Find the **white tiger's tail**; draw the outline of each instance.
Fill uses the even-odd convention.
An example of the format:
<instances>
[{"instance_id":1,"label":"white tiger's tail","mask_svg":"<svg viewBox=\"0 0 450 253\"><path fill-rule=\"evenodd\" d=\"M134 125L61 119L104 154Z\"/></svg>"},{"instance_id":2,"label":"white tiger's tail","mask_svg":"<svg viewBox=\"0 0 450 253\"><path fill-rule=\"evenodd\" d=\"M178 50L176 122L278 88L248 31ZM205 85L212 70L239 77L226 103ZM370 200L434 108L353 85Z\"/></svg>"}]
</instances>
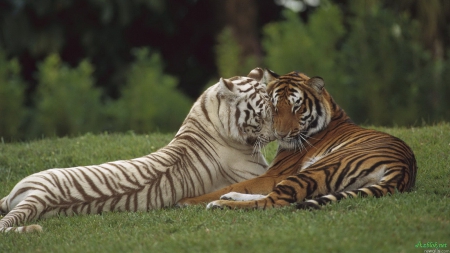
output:
<instances>
[{"instance_id":1,"label":"white tiger's tail","mask_svg":"<svg viewBox=\"0 0 450 253\"><path fill-rule=\"evenodd\" d=\"M0 227L0 233L14 232L21 233L38 232L42 232L42 228L40 225L34 224L32 225L16 227Z\"/></svg>"},{"instance_id":2,"label":"white tiger's tail","mask_svg":"<svg viewBox=\"0 0 450 253\"><path fill-rule=\"evenodd\" d=\"M34 224L32 225L16 227L12 227L7 224L4 223L6 222L1 222L0 225L0 233L7 232L15 232L19 233L38 232L42 232L42 227L39 225ZM6 196L0 200L0 218L7 218L9 212L10 212L9 208L6 203L8 196ZM11 219L9 219L2 219L2 221L7 221ZM1 217L1 215L6 215L5 217Z\"/></svg>"}]
</instances>

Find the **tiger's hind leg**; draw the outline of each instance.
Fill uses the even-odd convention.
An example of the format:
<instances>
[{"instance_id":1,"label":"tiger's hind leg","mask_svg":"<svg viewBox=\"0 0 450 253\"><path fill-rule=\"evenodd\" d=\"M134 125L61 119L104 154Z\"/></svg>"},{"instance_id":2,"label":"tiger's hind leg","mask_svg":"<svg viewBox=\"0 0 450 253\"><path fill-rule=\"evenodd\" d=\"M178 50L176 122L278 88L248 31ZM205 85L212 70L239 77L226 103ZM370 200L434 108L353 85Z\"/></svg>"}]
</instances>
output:
<instances>
[{"instance_id":1,"label":"tiger's hind leg","mask_svg":"<svg viewBox=\"0 0 450 253\"><path fill-rule=\"evenodd\" d=\"M386 195L391 192L384 192L380 194L373 194L374 189L376 191L380 190L381 185L374 185L372 186L360 188L356 190L345 191L329 194L313 199L304 201L297 204L297 209L305 209L316 210L321 209L321 206L334 202L337 202L343 199L357 197L366 197L370 196L381 197Z\"/></svg>"},{"instance_id":2,"label":"tiger's hind leg","mask_svg":"<svg viewBox=\"0 0 450 253\"><path fill-rule=\"evenodd\" d=\"M408 166L399 166L385 169L381 177L376 181L368 181L367 175L359 177L359 179L367 182L361 185L362 187L352 190L347 190L337 191L337 185L333 182L332 177L328 177L323 170L315 170L303 171L296 175L288 177L275 186L274 190L263 198L254 200L244 201L217 200L208 204L207 208L220 208L227 207L233 209L263 209L286 206L296 202L301 202L297 208L318 209L322 205L333 201L337 201L344 198L362 196L373 196L380 197L388 194L392 194L397 190L401 192L409 190L414 184L414 177ZM304 199L320 195L324 196L303 202ZM344 189L352 185L341 185ZM347 181L351 184L351 180ZM337 193L329 193L334 191Z\"/></svg>"},{"instance_id":3,"label":"tiger's hind leg","mask_svg":"<svg viewBox=\"0 0 450 253\"><path fill-rule=\"evenodd\" d=\"M42 226L34 224L26 226L16 226L32 220L37 218L43 213L44 207L38 199L32 198L29 196L23 200L16 206L9 211L0 221L0 232L16 232L20 233L29 232L42 232ZM7 210L9 209L2 208L2 210ZM2 202L2 205L5 205L4 202ZM2 200L6 201L5 199Z\"/></svg>"},{"instance_id":4,"label":"tiger's hind leg","mask_svg":"<svg viewBox=\"0 0 450 253\"><path fill-rule=\"evenodd\" d=\"M297 206L298 209L320 209L324 205L329 204L327 203L337 202L343 199L349 198L360 197L381 197L385 196L389 194L393 194L397 191L402 192L410 190L413 186L415 177L411 177L408 169L402 168L391 168L386 170L383 176L379 182L368 186L366 186L353 190L342 191L321 196L317 198L298 203Z\"/></svg>"}]
</instances>

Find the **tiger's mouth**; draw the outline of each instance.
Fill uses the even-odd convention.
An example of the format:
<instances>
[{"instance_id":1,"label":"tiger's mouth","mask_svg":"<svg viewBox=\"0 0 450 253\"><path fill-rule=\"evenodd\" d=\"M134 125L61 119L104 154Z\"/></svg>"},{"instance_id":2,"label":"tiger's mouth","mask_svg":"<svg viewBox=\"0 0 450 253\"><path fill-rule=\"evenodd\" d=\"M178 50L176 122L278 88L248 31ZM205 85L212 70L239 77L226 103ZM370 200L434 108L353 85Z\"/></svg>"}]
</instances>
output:
<instances>
[{"instance_id":1,"label":"tiger's mouth","mask_svg":"<svg viewBox=\"0 0 450 253\"><path fill-rule=\"evenodd\" d=\"M312 146L307 137L306 132L299 132L298 134L294 135L290 135L277 138L277 140L280 146L281 147L285 149L292 150L298 150L300 151Z\"/></svg>"},{"instance_id":2,"label":"tiger's mouth","mask_svg":"<svg viewBox=\"0 0 450 253\"><path fill-rule=\"evenodd\" d=\"M273 135L268 136L264 135L260 135L258 138L259 141L264 145L266 145L271 142L276 140L276 137Z\"/></svg>"},{"instance_id":3,"label":"tiger's mouth","mask_svg":"<svg viewBox=\"0 0 450 253\"><path fill-rule=\"evenodd\" d=\"M277 141L280 146L281 147L285 149L292 150L297 149L298 146L301 146L296 139L288 138L280 138L282 139L277 139Z\"/></svg>"},{"instance_id":4,"label":"tiger's mouth","mask_svg":"<svg viewBox=\"0 0 450 253\"><path fill-rule=\"evenodd\" d=\"M263 147L265 146L272 141L276 140L277 139L273 136L269 136L263 135L262 134L258 136L251 136L247 137L246 141L248 145Z\"/></svg>"}]
</instances>

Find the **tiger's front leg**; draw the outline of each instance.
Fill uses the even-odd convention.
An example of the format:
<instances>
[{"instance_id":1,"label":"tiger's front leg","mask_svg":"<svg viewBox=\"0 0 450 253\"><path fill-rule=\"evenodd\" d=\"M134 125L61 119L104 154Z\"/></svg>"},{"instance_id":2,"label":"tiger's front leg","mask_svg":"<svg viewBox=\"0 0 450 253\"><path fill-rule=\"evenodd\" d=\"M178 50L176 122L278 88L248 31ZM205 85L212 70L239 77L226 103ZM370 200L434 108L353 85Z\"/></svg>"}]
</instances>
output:
<instances>
[{"instance_id":1,"label":"tiger's front leg","mask_svg":"<svg viewBox=\"0 0 450 253\"><path fill-rule=\"evenodd\" d=\"M211 201L219 199L222 195L227 193L231 190L231 186L229 186L219 190L206 194L196 197L190 197L184 198L180 200L176 203L176 206L181 207L202 204L207 203Z\"/></svg>"},{"instance_id":2,"label":"tiger's front leg","mask_svg":"<svg viewBox=\"0 0 450 253\"><path fill-rule=\"evenodd\" d=\"M196 197L189 198L185 198L177 202L177 206L186 206L207 203L212 201L220 199L222 195L233 192L252 194L263 194L265 195L273 191L275 185L287 177L288 176L283 175L279 175L275 176L271 175L264 175L253 179L248 180L238 183L232 185L221 189L211 193L206 194Z\"/></svg>"},{"instance_id":3,"label":"tiger's front leg","mask_svg":"<svg viewBox=\"0 0 450 253\"><path fill-rule=\"evenodd\" d=\"M226 207L232 209L261 209L276 208L290 205L292 203L300 202L307 197L322 194L328 190L324 189L320 189L317 185L325 185L320 182L323 177L321 177L320 173L315 173L303 172L297 175L289 177L277 184L274 190L265 196L257 195L253 195L254 198L248 194L239 196L237 194L237 198L245 199L246 197L253 200L243 201L223 200L227 198L226 194L222 199L211 202L207 205L207 209L216 208L222 208Z\"/></svg>"}]
</instances>

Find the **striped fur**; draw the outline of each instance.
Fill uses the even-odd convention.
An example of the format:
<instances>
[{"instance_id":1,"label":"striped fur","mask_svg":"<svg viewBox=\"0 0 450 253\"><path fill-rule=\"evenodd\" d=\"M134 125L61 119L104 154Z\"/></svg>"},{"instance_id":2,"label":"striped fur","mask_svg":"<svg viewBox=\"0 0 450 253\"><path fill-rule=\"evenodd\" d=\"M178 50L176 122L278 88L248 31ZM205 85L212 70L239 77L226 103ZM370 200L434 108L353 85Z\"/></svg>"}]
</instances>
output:
<instances>
[{"instance_id":1,"label":"striped fur","mask_svg":"<svg viewBox=\"0 0 450 253\"><path fill-rule=\"evenodd\" d=\"M262 76L262 69L255 69L246 77L235 77L228 79L222 79L203 93L193 106L173 140L165 147L146 156L130 160L115 161L93 166L84 166L62 169L51 169L36 173L21 180L12 190L9 195L0 200L0 211L7 214L0 220L0 232L14 231L19 232L42 231L40 225L17 226L33 220L50 217L55 215L92 214L108 211L143 211L170 206L182 198L198 196L221 188L225 186L255 177L265 172L267 168L267 164L259 149L272 139L270 106L265 88L259 81Z\"/></svg>"},{"instance_id":2,"label":"striped fur","mask_svg":"<svg viewBox=\"0 0 450 253\"><path fill-rule=\"evenodd\" d=\"M348 197L367 196L381 197L386 195L410 190L414 185L417 170L415 157L411 149L400 139L381 132L365 129L355 125L324 88L324 82L320 77L310 78L303 74L295 72L280 76L266 70L267 89L273 105L273 129L279 144L279 150L267 172L259 177L229 186L224 189L190 200L195 203L221 198L208 204L208 208L219 207L261 209L280 207L296 203L298 208L318 209L321 205Z\"/></svg>"}]
</instances>

